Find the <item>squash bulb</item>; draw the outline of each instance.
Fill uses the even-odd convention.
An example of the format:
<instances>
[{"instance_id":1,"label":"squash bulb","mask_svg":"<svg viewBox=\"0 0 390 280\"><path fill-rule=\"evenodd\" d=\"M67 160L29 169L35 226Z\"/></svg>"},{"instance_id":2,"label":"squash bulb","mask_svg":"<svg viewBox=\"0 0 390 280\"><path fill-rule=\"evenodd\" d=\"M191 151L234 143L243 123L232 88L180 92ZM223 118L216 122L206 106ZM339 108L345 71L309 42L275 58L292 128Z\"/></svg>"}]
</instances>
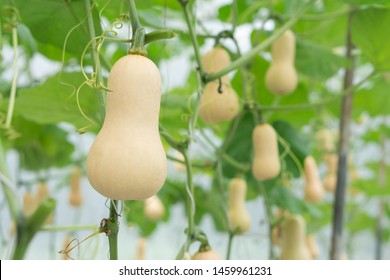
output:
<instances>
[{"instance_id":1,"label":"squash bulb","mask_svg":"<svg viewBox=\"0 0 390 280\"><path fill-rule=\"evenodd\" d=\"M237 234L242 234L246 232L250 228L251 224L251 218L249 212L245 206L247 187L246 181L242 178L236 178L232 179L229 184L228 189L229 198L228 203L228 218L231 230Z\"/></svg>"},{"instance_id":2,"label":"squash bulb","mask_svg":"<svg viewBox=\"0 0 390 280\"><path fill-rule=\"evenodd\" d=\"M126 55L117 61L112 67L109 77L105 120L89 152L87 160L87 176L91 184L100 194L111 199L120 200L143 200L156 194L164 184L167 174L167 164L166 155L160 138L158 125L161 94L161 79L159 71L154 63L146 57L138 55Z\"/></svg>"},{"instance_id":3,"label":"squash bulb","mask_svg":"<svg viewBox=\"0 0 390 280\"><path fill-rule=\"evenodd\" d=\"M144 211L145 217L152 221L154 221L158 220L163 216L165 212L165 208L162 202L158 196L154 195L144 201Z\"/></svg>"},{"instance_id":4,"label":"squash bulb","mask_svg":"<svg viewBox=\"0 0 390 280\"><path fill-rule=\"evenodd\" d=\"M324 189L322 184L320 180L319 173L315 159L311 156L307 156L304 161L305 183L305 188L304 195L306 200L313 203L318 202L323 198L324 194Z\"/></svg>"},{"instance_id":5,"label":"squash bulb","mask_svg":"<svg viewBox=\"0 0 390 280\"><path fill-rule=\"evenodd\" d=\"M210 248L204 249L199 249L199 251L194 254L191 258L191 260L222 260L222 258L218 252L209 247Z\"/></svg>"},{"instance_id":6,"label":"squash bulb","mask_svg":"<svg viewBox=\"0 0 390 280\"><path fill-rule=\"evenodd\" d=\"M265 80L265 84L268 90L273 93L277 95L285 95L290 93L294 91L298 83L298 76L296 70L294 66L295 54L295 34L290 30L285 31L279 38L274 41L271 48L272 56L272 61L270 66L266 74Z\"/></svg>"},{"instance_id":7,"label":"squash bulb","mask_svg":"<svg viewBox=\"0 0 390 280\"><path fill-rule=\"evenodd\" d=\"M264 123L256 126L253 132L252 136L254 152L254 159L252 165L252 172L254 177L258 180L268 180L275 177L279 174L281 169L281 165L279 160L278 145L277 136L276 132L272 126L268 124Z\"/></svg>"},{"instance_id":8,"label":"squash bulb","mask_svg":"<svg viewBox=\"0 0 390 280\"><path fill-rule=\"evenodd\" d=\"M298 215L290 216L283 224L283 233L281 254L280 259L285 260L310 260L312 257L311 253L308 248L306 240L306 226L305 221L303 217Z\"/></svg>"},{"instance_id":9,"label":"squash bulb","mask_svg":"<svg viewBox=\"0 0 390 280\"><path fill-rule=\"evenodd\" d=\"M208 83L204 88L203 93L201 98L201 102L199 110L199 114L200 118L206 122L211 123L215 123L232 119L236 116L239 111L239 104L237 95L235 91L231 86L230 83L225 80L221 80L221 88L218 81L213 81ZM218 91L220 86L221 93Z\"/></svg>"}]
</instances>

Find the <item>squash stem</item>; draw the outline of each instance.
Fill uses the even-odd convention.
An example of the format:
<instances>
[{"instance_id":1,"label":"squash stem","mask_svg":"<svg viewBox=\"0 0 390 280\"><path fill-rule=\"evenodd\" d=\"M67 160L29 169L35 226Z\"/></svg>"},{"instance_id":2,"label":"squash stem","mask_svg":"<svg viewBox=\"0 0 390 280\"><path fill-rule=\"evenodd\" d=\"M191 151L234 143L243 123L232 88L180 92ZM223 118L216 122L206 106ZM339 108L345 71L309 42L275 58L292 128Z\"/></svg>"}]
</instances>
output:
<instances>
[{"instance_id":1,"label":"squash stem","mask_svg":"<svg viewBox=\"0 0 390 280\"><path fill-rule=\"evenodd\" d=\"M118 244L117 240L118 238L119 226L117 208L118 201L116 200L111 200L110 203L110 208L108 224L108 232L106 233L108 237L109 241L109 248L110 260L118 260Z\"/></svg>"},{"instance_id":2,"label":"squash stem","mask_svg":"<svg viewBox=\"0 0 390 280\"><path fill-rule=\"evenodd\" d=\"M135 32L133 36L133 43L129 51L129 54L138 55L147 56L147 53L145 47L145 32L144 28L140 27Z\"/></svg>"},{"instance_id":3,"label":"squash stem","mask_svg":"<svg viewBox=\"0 0 390 280\"><path fill-rule=\"evenodd\" d=\"M236 235L232 232L229 232L228 240L228 244L226 256L226 260L230 260L232 248L233 240L235 236Z\"/></svg>"},{"instance_id":4,"label":"squash stem","mask_svg":"<svg viewBox=\"0 0 390 280\"><path fill-rule=\"evenodd\" d=\"M143 27L141 26L138 15L136 7L135 2L134 0L129 0L130 24L131 22L132 32L132 45L129 51L129 54L147 56L147 53L145 47L145 31Z\"/></svg>"}]
</instances>

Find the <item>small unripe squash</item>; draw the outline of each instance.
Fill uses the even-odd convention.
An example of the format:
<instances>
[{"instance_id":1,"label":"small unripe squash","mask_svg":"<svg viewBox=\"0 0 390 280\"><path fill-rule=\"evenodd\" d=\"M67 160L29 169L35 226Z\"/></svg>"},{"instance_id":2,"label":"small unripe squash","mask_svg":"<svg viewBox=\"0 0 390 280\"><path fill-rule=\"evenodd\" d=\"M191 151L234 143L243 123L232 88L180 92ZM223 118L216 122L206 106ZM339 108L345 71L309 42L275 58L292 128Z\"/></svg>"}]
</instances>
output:
<instances>
[{"instance_id":1,"label":"small unripe squash","mask_svg":"<svg viewBox=\"0 0 390 280\"><path fill-rule=\"evenodd\" d=\"M236 178L232 179L229 184L228 189L229 200L228 201L228 218L231 230L235 233L240 235L246 232L250 228L251 224L251 218L249 213L245 206L247 187L246 181L242 178Z\"/></svg>"},{"instance_id":2,"label":"small unripe squash","mask_svg":"<svg viewBox=\"0 0 390 280\"><path fill-rule=\"evenodd\" d=\"M317 258L319 254L319 250L314 237L313 235L307 235L306 238L306 242L311 255L312 260Z\"/></svg>"},{"instance_id":3,"label":"small unripe squash","mask_svg":"<svg viewBox=\"0 0 390 280\"><path fill-rule=\"evenodd\" d=\"M337 180L337 175L334 173L328 173L324 176L323 183L324 189L328 192L334 193L336 188Z\"/></svg>"},{"instance_id":4,"label":"small unripe squash","mask_svg":"<svg viewBox=\"0 0 390 280\"><path fill-rule=\"evenodd\" d=\"M226 75L219 80L213 81L206 84L203 90L199 110L199 117L204 121L208 123L214 123L233 119L239 113L239 102L237 94L231 86L229 77ZM214 73L219 71L226 67L230 64L230 58L228 52L224 49L220 47L215 47L203 56L202 62L205 72L210 73Z\"/></svg>"},{"instance_id":5,"label":"small unripe squash","mask_svg":"<svg viewBox=\"0 0 390 280\"><path fill-rule=\"evenodd\" d=\"M193 260L222 260L222 257L217 252L210 248L204 250L200 250L194 254L191 258Z\"/></svg>"},{"instance_id":6,"label":"small unripe squash","mask_svg":"<svg viewBox=\"0 0 390 280\"><path fill-rule=\"evenodd\" d=\"M75 207L80 207L83 202L83 197L81 191L81 171L79 167L75 167L72 171L70 181L70 189L69 204Z\"/></svg>"},{"instance_id":7,"label":"small unripe squash","mask_svg":"<svg viewBox=\"0 0 390 280\"><path fill-rule=\"evenodd\" d=\"M294 91L297 85L298 81L298 77L297 72L294 65L295 55L295 34L290 30L285 31L279 38L274 41L271 48L272 56L272 61L270 66L266 74L265 80L265 84L268 90L273 93L277 95L285 95L290 93Z\"/></svg>"},{"instance_id":8,"label":"small unripe squash","mask_svg":"<svg viewBox=\"0 0 390 280\"><path fill-rule=\"evenodd\" d=\"M252 172L254 177L258 180L267 180L276 177L280 173L281 167L278 150L278 143L277 136L276 132L272 126L266 123L256 125L252 135L253 141L254 154L254 158L252 166Z\"/></svg>"},{"instance_id":9,"label":"small unripe squash","mask_svg":"<svg viewBox=\"0 0 390 280\"><path fill-rule=\"evenodd\" d=\"M126 55L117 61L113 66L109 74L106 113L104 123L89 152L87 160L87 175L91 184L100 194L111 199L120 200L143 200L156 194L164 184L167 174L167 164L166 155L160 138L158 126L161 94L161 77L158 69L152 61L142 55Z\"/></svg>"},{"instance_id":10,"label":"small unripe squash","mask_svg":"<svg viewBox=\"0 0 390 280\"><path fill-rule=\"evenodd\" d=\"M306 226L305 221L303 217L299 215L291 215L287 220L283 222L283 230L282 247L281 252L280 259L285 260L311 260L311 254L308 248L306 241Z\"/></svg>"},{"instance_id":11,"label":"small unripe squash","mask_svg":"<svg viewBox=\"0 0 390 280\"><path fill-rule=\"evenodd\" d=\"M150 220L155 221L159 219L164 215L165 211L164 205L160 199L157 195L154 195L144 201L144 213L146 217Z\"/></svg>"},{"instance_id":12,"label":"small unripe squash","mask_svg":"<svg viewBox=\"0 0 390 280\"><path fill-rule=\"evenodd\" d=\"M315 159L311 156L307 156L304 161L305 186L305 191L304 195L306 200L313 203L318 202L323 198L324 193L324 189L319 176L319 173Z\"/></svg>"}]
</instances>

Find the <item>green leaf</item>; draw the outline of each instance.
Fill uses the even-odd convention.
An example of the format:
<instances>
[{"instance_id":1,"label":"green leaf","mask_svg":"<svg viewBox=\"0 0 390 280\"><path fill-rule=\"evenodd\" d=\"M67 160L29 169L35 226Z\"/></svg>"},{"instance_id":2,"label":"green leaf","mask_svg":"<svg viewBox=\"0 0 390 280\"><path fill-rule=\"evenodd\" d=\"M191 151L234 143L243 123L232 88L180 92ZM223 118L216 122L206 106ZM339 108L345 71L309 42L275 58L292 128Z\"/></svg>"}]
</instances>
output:
<instances>
[{"instance_id":1,"label":"green leaf","mask_svg":"<svg viewBox=\"0 0 390 280\"><path fill-rule=\"evenodd\" d=\"M84 49L90 40L90 36L88 31L87 14L84 1L45 0L15 0L14 2L19 12L22 21L30 30L35 39L41 43L51 45L63 50L66 36L69 35L65 50L80 57ZM91 12L92 14L96 35L102 34L98 13L94 7Z\"/></svg>"},{"instance_id":2,"label":"green leaf","mask_svg":"<svg viewBox=\"0 0 390 280\"><path fill-rule=\"evenodd\" d=\"M33 170L38 170L55 167L63 167L69 165L72 161L71 157L75 147L67 141L68 135L66 132L54 125L40 125L36 123L19 118L14 118L13 122L13 126L16 131L22 135L11 142L13 149L17 150L20 155L21 164L24 169Z\"/></svg>"},{"instance_id":3,"label":"green leaf","mask_svg":"<svg viewBox=\"0 0 390 280\"><path fill-rule=\"evenodd\" d=\"M30 88L20 89L15 104L15 114L40 124L50 124L62 122L67 122L74 125L77 129L92 126L88 129L95 132L98 128L98 118L97 114L98 110L98 92L85 85L80 90L79 94L76 93L77 88L84 82L83 76L77 72L65 73L48 78L43 84ZM83 112L91 121L87 120L82 114L77 104L77 97L79 100L80 106Z\"/></svg>"},{"instance_id":4,"label":"green leaf","mask_svg":"<svg viewBox=\"0 0 390 280\"><path fill-rule=\"evenodd\" d=\"M252 133L255 126L253 115L249 112L245 112L238 124L235 132L230 142L226 147L225 152L231 157L238 162L245 164L250 163L252 159L252 152L253 148L252 137ZM236 168L232 166L225 162L223 162L223 168L224 176L228 178L232 178L236 176L237 172ZM251 176L249 171L247 176ZM230 125L233 126L234 122Z\"/></svg>"},{"instance_id":5,"label":"green leaf","mask_svg":"<svg viewBox=\"0 0 390 280\"><path fill-rule=\"evenodd\" d=\"M295 64L299 73L301 73L312 79L317 80L325 80L329 78L338 72L340 68L347 66L347 60L343 57L341 57L335 54L329 49L321 45L307 40L299 39L297 42L296 63Z\"/></svg>"},{"instance_id":6,"label":"green leaf","mask_svg":"<svg viewBox=\"0 0 390 280\"><path fill-rule=\"evenodd\" d=\"M375 179L369 179L365 180L361 179L353 183L352 188L357 190L365 194L366 196L373 197L377 196L378 197L389 196L390 194L390 187L385 187L379 186L379 183L377 178L373 178Z\"/></svg>"},{"instance_id":7,"label":"green leaf","mask_svg":"<svg viewBox=\"0 0 390 280\"><path fill-rule=\"evenodd\" d=\"M372 80L372 86L369 88L365 88L357 91L354 97L353 103L355 116L359 116L361 113L366 112L373 116L386 115L390 113L390 107L389 109L390 99L390 94L389 90L390 85L390 81L386 81L382 76L378 79Z\"/></svg>"},{"instance_id":8,"label":"green leaf","mask_svg":"<svg viewBox=\"0 0 390 280\"><path fill-rule=\"evenodd\" d=\"M359 212L348 222L346 226L351 232L356 233L360 231L370 229L370 230L374 230L376 225L376 218L371 216L365 212Z\"/></svg>"},{"instance_id":9,"label":"green leaf","mask_svg":"<svg viewBox=\"0 0 390 280\"><path fill-rule=\"evenodd\" d=\"M284 160L286 164L286 172L291 173L295 177L300 177L301 175L299 164L301 168L303 165L304 159L308 156L310 152L308 147L308 143L299 134L290 124L284 121L277 121L272 124L276 131L279 137L281 137L288 146L284 146L279 140L279 152L281 156L284 155L286 156L281 160Z\"/></svg>"},{"instance_id":10,"label":"green leaf","mask_svg":"<svg viewBox=\"0 0 390 280\"><path fill-rule=\"evenodd\" d=\"M382 71L390 70L390 51L389 53L390 45L390 29L388 28L390 25L390 8L385 8L371 7L369 8L360 10L353 16L351 28L353 43L363 51L363 55L367 57L377 70Z\"/></svg>"}]
</instances>

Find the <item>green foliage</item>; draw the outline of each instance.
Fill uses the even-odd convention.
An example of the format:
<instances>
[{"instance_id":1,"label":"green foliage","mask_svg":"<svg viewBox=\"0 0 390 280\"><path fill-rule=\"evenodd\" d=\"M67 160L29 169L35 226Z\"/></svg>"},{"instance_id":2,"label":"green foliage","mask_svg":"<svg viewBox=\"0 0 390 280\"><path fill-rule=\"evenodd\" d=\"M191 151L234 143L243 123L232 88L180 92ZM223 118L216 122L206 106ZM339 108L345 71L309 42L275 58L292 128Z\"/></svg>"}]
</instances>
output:
<instances>
[{"instance_id":1,"label":"green foliage","mask_svg":"<svg viewBox=\"0 0 390 280\"><path fill-rule=\"evenodd\" d=\"M33 0L29 1L17 0L14 3L19 12L22 21L29 29L36 40L43 44L46 44L62 50L66 44L66 51L79 57L88 43L90 39L89 35L86 15L87 13L84 1L41 0ZM96 35L101 33L98 15L96 9L92 9L92 13ZM64 41L69 34L67 42Z\"/></svg>"},{"instance_id":2,"label":"green foliage","mask_svg":"<svg viewBox=\"0 0 390 280\"><path fill-rule=\"evenodd\" d=\"M42 125L20 118L15 118L13 123L15 130L21 135L12 142L12 147L19 153L22 168L33 171L37 171L55 167L65 167L72 162L71 157L74 147L67 139L68 133L53 124Z\"/></svg>"},{"instance_id":3,"label":"green foliage","mask_svg":"<svg viewBox=\"0 0 390 280\"><path fill-rule=\"evenodd\" d=\"M15 114L40 124L53 124L61 122L66 122L72 124L78 129L86 127L90 130L95 131L98 129L98 116L97 118L98 100L97 95L99 92L94 90L87 85L83 85L84 79L80 72L72 72L68 73L64 72L48 78L43 84L23 89L20 90L16 101ZM79 86L81 90L77 93ZM77 103L81 104L79 108ZM90 120L86 119L86 115Z\"/></svg>"},{"instance_id":4,"label":"green foliage","mask_svg":"<svg viewBox=\"0 0 390 280\"><path fill-rule=\"evenodd\" d=\"M367 57L378 71L383 71L390 70L390 55L388 50L390 49L390 31L388 27L390 24L390 10L386 8L372 7L360 10L353 16L351 28L352 28L352 40L363 52L363 56Z\"/></svg>"}]
</instances>

